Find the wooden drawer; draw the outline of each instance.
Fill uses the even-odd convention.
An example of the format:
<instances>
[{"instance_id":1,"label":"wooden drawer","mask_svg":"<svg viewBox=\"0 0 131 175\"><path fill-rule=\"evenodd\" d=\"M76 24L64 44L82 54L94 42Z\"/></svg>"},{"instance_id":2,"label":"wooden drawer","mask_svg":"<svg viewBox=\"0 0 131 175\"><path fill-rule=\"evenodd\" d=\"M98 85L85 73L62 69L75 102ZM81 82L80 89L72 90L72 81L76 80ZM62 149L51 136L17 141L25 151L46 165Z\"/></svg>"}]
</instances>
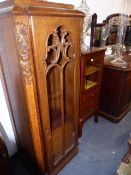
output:
<instances>
[{"instance_id":1,"label":"wooden drawer","mask_svg":"<svg viewBox=\"0 0 131 175\"><path fill-rule=\"evenodd\" d=\"M82 105L84 106L81 108L81 113L80 111L81 115L81 118L86 118L89 114L93 112L93 110L92 105L87 107L87 106Z\"/></svg>"},{"instance_id":2,"label":"wooden drawer","mask_svg":"<svg viewBox=\"0 0 131 175\"><path fill-rule=\"evenodd\" d=\"M91 88L87 91L85 91L85 92L81 94L81 104L87 104L88 105L90 103L94 102L94 100L96 100L96 102L99 97L100 86L98 86L100 85L96 86L92 88Z\"/></svg>"},{"instance_id":3,"label":"wooden drawer","mask_svg":"<svg viewBox=\"0 0 131 175\"><path fill-rule=\"evenodd\" d=\"M92 53L92 55L91 53L89 57L86 58L89 59L93 59L93 63L96 65L102 66L103 60L103 56L99 55L101 54L95 53L97 54ZM99 60L98 58L99 56ZM86 57L86 56L85 55L85 57Z\"/></svg>"},{"instance_id":4,"label":"wooden drawer","mask_svg":"<svg viewBox=\"0 0 131 175\"><path fill-rule=\"evenodd\" d=\"M92 88L87 91L87 92L82 94L81 101L81 110L80 108L81 112L81 117L84 118L89 114L93 112L97 107L98 109L99 95L99 87L95 87L97 88Z\"/></svg>"},{"instance_id":5,"label":"wooden drawer","mask_svg":"<svg viewBox=\"0 0 131 175\"><path fill-rule=\"evenodd\" d=\"M82 119L83 118L84 118L89 114L93 112L94 110L98 108L98 98L94 99L96 98L92 99L88 102L90 103L84 104L82 105L80 111Z\"/></svg>"}]
</instances>

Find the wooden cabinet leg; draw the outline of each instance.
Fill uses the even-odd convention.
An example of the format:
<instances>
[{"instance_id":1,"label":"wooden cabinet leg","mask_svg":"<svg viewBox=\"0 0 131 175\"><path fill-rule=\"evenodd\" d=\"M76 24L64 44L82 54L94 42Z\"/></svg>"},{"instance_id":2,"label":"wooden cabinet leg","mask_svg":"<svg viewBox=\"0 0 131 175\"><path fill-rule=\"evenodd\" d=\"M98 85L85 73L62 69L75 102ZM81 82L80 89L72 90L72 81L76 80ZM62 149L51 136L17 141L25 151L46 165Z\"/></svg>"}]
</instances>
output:
<instances>
[{"instance_id":1,"label":"wooden cabinet leg","mask_svg":"<svg viewBox=\"0 0 131 175\"><path fill-rule=\"evenodd\" d=\"M81 119L79 122L78 135L79 139L82 135L82 132L83 122Z\"/></svg>"},{"instance_id":2,"label":"wooden cabinet leg","mask_svg":"<svg viewBox=\"0 0 131 175\"><path fill-rule=\"evenodd\" d=\"M96 124L98 121L98 110L94 112L94 120Z\"/></svg>"}]
</instances>

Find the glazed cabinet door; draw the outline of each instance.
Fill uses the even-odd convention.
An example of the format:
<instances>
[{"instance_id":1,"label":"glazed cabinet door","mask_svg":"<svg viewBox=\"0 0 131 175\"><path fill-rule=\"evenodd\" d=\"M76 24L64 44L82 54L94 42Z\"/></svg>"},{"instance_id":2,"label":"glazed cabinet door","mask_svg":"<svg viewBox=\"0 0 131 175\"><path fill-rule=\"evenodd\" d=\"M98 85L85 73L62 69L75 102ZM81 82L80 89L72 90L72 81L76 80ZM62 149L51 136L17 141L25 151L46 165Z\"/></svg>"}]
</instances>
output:
<instances>
[{"instance_id":1,"label":"glazed cabinet door","mask_svg":"<svg viewBox=\"0 0 131 175\"><path fill-rule=\"evenodd\" d=\"M30 18L30 20L33 39L34 65L35 65L36 77L38 92L39 107L41 116L42 134L43 132L44 143L46 150L47 159L48 167L50 174L56 174L77 152L77 135L78 130L77 125L78 121L79 103L78 104L79 96L79 42L80 40L78 32L80 31L79 21L72 17L52 17L39 17L35 16Z\"/></svg>"}]
</instances>

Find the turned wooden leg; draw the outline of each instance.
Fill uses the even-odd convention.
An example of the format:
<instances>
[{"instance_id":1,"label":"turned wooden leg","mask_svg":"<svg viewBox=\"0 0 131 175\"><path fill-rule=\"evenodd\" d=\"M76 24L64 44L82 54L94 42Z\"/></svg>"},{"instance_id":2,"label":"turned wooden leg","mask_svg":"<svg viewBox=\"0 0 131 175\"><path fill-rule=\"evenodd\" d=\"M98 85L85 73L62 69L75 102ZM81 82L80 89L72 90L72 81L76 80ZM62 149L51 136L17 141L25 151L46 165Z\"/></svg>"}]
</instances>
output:
<instances>
[{"instance_id":1,"label":"turned wooden leg","mask_svg":"<svg viewBox=\"0 0 131 175\"><path fill-rule=\"evenodd\" d=\"M129 148L127 154L122 158L122 162L127 163L128 164L130 159L131 153L131 139L129 139L128 142Z\"/></svg>"},{"instance_id":2,"label":"turned wooden leg","mask_svg":"<svg viewBox=\"0 0 131 175\"><path fill-rule=\"evenodd\" d=\"M83 122L81 119L79 122L79 123L78 127L79 125L78 130L78 137L80 138L82 136L82 132Z\"/></svg>"},{"instance_id":3,"label":"turned wooden leg","mask_svg":"<svg viewBox=\"0 0 131 175\"><path fill-rule=\"evenodd\" d=\"M98 121L98 110L94 112L94 120L96 124Z\"/></svg>"}]
</instances>

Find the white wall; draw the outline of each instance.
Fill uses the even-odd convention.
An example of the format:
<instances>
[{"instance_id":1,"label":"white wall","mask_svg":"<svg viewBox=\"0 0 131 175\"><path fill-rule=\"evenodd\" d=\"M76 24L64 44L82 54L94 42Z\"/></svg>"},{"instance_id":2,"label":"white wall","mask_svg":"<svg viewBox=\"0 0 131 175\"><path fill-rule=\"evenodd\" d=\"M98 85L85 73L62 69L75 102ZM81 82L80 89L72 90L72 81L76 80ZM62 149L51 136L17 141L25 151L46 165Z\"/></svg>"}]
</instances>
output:
<instances>
[{"instance_id":1,"label":"white wall","mask_svg":"<svg viewBox=\"0 0 131 175\"><path fill-rule=\"evenodd\" d=\"M107 16L111 14L120 12L120 8L119 10L120 4L120 0L87 0L87 3L90 8L90 10L91 14L96 13L97 13L98 17L98 22L102 22ZM75 7L78 7L80 4L82 0L49 0L47 1L54 2L58 2L70 4L70 3L75 5ZM128 8L127 10L130 15L131 13L131 0L123 0L128 2Z\"/></svg>"},{"instance_id":2,"label":"white wall","mask_svg":"<svg viewBox=\"0 0 131 175\"><path fill-rule=\"evenodd\" d=\"M13 130L12 128L10 119L8 110L6 104L2 87L0 81L0 126L4 129L0 129L1 132L4 138L8 148L9 154L12 155L16 150L16 145ZM87 0L88 6L89 4L91 14L96 13L97 13L98 17L98 22L102 22L107 16L113 13L115 13L119 12L119 8L120 0ZM47 0L50 1L54 2L69 3L69 4L71 3L78 7L81 2L81 0ZM128 2L128 11L130 15L131 13L131 0L127 0Z\"/></svg>"},{"instance_id":3,"label":"white wall","mask_svg":"<svg viewBox=\"0 0 131 175\"><path fill-rule=\"evenodd\" d=\"M14 134L10 118L9 114L10 115L7 107L6 100L4 95L4 91L3 90L1 80L0 82L0 135L2 135L3 140L4 138L5 143L7 146L8 151L10 156L14 154L15 153L17 149L16 147L16 143Z\"/></svg>"}]
</instances>

